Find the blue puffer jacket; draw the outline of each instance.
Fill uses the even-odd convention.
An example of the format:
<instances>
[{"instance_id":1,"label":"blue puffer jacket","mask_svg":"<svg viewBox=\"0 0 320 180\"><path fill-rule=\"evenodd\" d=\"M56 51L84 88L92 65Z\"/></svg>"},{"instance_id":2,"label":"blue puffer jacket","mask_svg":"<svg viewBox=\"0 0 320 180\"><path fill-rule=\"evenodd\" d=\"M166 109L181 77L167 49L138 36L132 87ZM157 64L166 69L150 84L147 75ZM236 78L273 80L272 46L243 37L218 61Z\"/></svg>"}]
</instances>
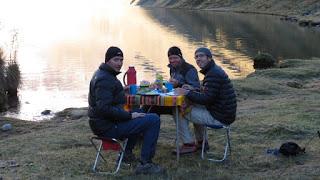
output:
<instances>
[{"instance_id":1,"label":"blue puffer jacket","mask_svg":"<svg viewBox=\"0 0 320 180\"><path fill-rule=\"evenodd\" d=\"M88 115L90 118L89 124L94 133L98 135L108 130L113 124L130 120L131 118L131 114L123 109L123 105L125 104L125 97L124 90L120 81L116 77L119 73L113 70L111 67L104 63L102 63L99 68L94 74L91 80L90 85L89 95L88 99L89 105Z\"/></svg>"},{"instance_id":2,"label":"blue puffer jacket","mask_svg":"<svg viewBox=\"0 0 320 180\"><path fill-rule=\"evenodd\" d=\"M235 121L237 104L236 99L236 95L231 82L227 75L222 68L218 66L212 61L204 68L200 72L205 75L203 82L202 81L203 85L200 92L191 91L185 96L191 101L198 104L205 105L207 109L213 117L223 123L228 125Z\"/></svg>"}]
</instances>

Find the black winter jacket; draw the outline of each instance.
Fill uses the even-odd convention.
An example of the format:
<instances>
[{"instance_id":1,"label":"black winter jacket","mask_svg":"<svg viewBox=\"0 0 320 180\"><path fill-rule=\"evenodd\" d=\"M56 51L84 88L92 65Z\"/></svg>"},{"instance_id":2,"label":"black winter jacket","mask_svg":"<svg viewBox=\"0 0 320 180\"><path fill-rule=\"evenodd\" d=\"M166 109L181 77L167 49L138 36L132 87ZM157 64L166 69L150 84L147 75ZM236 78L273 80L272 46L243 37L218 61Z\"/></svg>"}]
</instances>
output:
<instances>
[{"instance_id":1,"label":"black winter jacket","mask_svg":"<svg viewBox=\"0 0 320 180\"><path fill-rule=\"evenodd\" d=\"M201 73L205 75L202 86L200 92L191 91L185 96L191 101L198 104L205 105L207 109L213 117L223 123L228 125L235 121L237 104L236 99L236 95L231 82L227 75L222 68L216 65L214 61L210 61L205 68L200 71Z\"/></svg>"},{"instance_id":2,"label":"black winter jacket","mask_svg":"<svg viewBox=\"0 0 320 180\"><path fill-rule=\"evenodd\" d=\"M119 73L113 70L111 67L104 63L102 63L99 68L94 74L90 82L89 96L88 98L89 106L88 115L90 118L89 123L91 128L94 133L98 135L108 130L114 124L121 122L127 121L131 119L131 114L123 109L123 105L125 104L125 97L124 90L120 81L116 77Z\"/></svg>"}]
</instances>

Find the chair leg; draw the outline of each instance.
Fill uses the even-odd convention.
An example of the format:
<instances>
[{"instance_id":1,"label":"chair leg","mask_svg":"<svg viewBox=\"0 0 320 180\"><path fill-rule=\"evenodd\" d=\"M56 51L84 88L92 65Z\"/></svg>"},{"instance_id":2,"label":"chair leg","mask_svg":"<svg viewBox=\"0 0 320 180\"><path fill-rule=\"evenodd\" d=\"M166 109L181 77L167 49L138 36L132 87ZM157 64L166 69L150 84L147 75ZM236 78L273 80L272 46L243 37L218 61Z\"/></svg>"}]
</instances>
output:
<instances>
[{"instance_id":1,"label":"chair leg","mask_svg":"<svg viewBox=\"0 0 320 180\"><path fill-rule=\"evenodd\" d=\"M204 159L205 144L206 139L207 127L204 127L203 134L202 148L201 151L201 158Z\"/></svg>"},{"instance_id":2,"label":"chair leg","mask_svg":"<svg viewBox=\"0 0 320 180\"><path fill-rule=\"evenodd\" d=\"M119 153L119 162L118 160L117 165L116 170L111 174L116 174L119 170L124 156L125 150L127 145L128 139L126 139L123 144L123 146L120 142L121 148L121 149Z\"/></svg>"},{"instance_id":3,"label":"chair leg","mask_svg":"<svg viewBox=\"0 0 320 180\"><path fill-rule=\"evenodd\" d=\"M229 150L229 156L231 156L231 147L230 134L230 130L231 132L230 128L230 126L227 130L227 138Z\"/></svg>"},{"instance_id":4,"label":"chair leg","mask_svg":"<svg viewBox=\"0 0 320 180\"><path fill-rule=\"evenodd\" d=\"M230 128L228 127L224 127L226 131L226 140L224 150L223 157L221 159L207 158L207 160L215 162L222 162L226 160L228 155L228 150L230 155L231 155L230 137ZM201 158L204 159L204 147L205 145L203 141L202 147ZM207 154L212 154L212 152L207 152Z\"/></svg>"},{"instance_id":5,"label":"chair leg","mask_svg":"<svg viewBox=\"0 0 320 180\"><path fill-rule=\"evenodd\" d=\"M102 141L101 141L98 149L97 152L94 164L92 169L94 173L95 171L96 173L96 168L99 160L100 154L102 147Z\"/></svg>"}]
</instances>

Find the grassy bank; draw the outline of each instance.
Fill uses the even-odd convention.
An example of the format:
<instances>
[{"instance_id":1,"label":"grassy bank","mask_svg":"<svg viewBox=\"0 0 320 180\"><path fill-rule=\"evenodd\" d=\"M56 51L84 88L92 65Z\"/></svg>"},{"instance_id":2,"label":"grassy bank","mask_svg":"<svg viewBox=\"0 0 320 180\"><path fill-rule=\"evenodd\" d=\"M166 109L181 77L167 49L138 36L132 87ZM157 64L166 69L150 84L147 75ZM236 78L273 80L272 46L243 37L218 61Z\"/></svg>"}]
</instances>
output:
<instances>
[{"instance_id":1,"label":"grassy bank","mask_svg":"<svg viewBox=\"0 0 320 180\"><path fill-rule=\"evenodd\" d=\"M132 176L132 169L128 167L122 169L117 177L121 179L193 179L240 179L273 178L316 179L320 174L320 139L314 139L306 149L306 154L291 158L271 155L266 153L267 148L277 148L285 141L294 141L303 146L309 139L313 137L320 126L320 71L316 68L320 66L320 59L312 59L310 60L288 60L283 62L280 68L261 70L256 72L245 79L234 81L238 96L238 113L236 122L232 126L231 141L233 152L229 161L219 164L200 160L200 154L183 156L178 165L171 151L174 147L175 129L171 116L162 116L162 126L156 156L154 161L164 166L167 170L167 174L160 176ZM94 159L95 153L88 139L91 135L86 116L76 120L69 118L69 111L65 111L52 120L43 122L28 122L0 117L0 124L8 122L13 124L14 130L7 132L0 132L0 161L15 160L18 166L0 168L0 176L4 179L109 179L116 179L112 176L94 175L90 170ZM214 139L221 139L220 134L212 134L209 142L211 148L215 147ZM140 151L139 145L136 151Z\"/></svg>"}]
</instances>

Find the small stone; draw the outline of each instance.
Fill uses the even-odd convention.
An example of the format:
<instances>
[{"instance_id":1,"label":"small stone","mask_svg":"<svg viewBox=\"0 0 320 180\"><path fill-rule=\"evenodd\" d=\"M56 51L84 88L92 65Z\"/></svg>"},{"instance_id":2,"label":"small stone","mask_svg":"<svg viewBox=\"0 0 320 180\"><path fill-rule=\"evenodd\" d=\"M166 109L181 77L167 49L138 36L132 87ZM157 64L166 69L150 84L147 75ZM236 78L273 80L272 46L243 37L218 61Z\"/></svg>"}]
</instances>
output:
<instances>
[{"instance_id":1,"label":"small stone","mask_svg":"<svg viewBox=\"0 0 320 180\"><path fill-rule=\"evenodd\" d=\"M303 85L297 82L293 81L294 82L287 82L287 86L294 88L295 88L299 89L303 87Z\"/></svg>"},{"instance_id":2,"label":"small stone","mask_svg":"<svg viewBox=\"0 0 320 180\"><path fill-rule=\"evenodd\" d=\"M8 131L12 129L12 125L8 123L6 124L4 124L1 129L4 131Z\"/></svg>"},{"instance_id":3,"label":"small stone","mask_svg":"<svg viewBox=\"0 0 320 180\"><path fill-rule=\"evenodd\" d=\"M45 110L41 112L41 115L49 115L51 112L51 110Z\"/></svg>"}]
</instances>

